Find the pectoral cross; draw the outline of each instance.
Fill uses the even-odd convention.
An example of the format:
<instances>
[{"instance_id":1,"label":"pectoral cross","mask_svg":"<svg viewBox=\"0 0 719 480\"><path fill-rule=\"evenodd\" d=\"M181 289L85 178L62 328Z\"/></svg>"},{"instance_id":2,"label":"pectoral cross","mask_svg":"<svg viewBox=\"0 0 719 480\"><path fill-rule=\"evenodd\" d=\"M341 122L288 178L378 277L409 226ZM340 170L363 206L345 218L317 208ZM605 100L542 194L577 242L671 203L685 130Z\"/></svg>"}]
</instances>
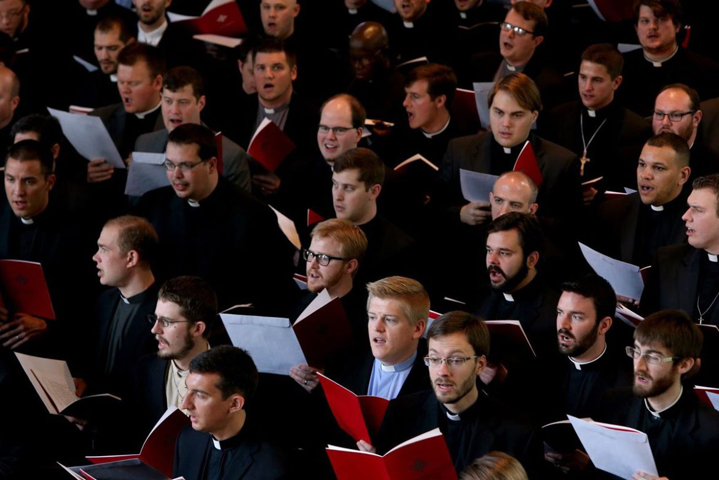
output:
<instances>
[{"instance_id":1,"label":"pectoral cross","mask_svg":"<svg viewBox=\"0 0 719 480\"><path fill-rule=\"evenodd\" d=\"M585 164L591 161L588 157L587 159L587 153L586 149L585 149L581 158L580 159L581 164L580 171L580 176L584 177L584 172Z\"/></svg>"}]
</instances>

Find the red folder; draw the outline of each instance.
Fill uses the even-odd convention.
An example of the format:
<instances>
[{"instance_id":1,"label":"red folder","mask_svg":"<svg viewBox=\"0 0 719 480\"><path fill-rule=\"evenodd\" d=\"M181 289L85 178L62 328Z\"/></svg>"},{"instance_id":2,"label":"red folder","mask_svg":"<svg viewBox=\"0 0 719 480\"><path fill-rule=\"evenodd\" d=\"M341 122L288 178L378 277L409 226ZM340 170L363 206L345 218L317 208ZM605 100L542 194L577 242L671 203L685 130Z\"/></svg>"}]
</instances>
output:
<instances>
[{"instance_id":1,"label":"red folder","mask_svg":"<svg viewBox=\"0 0 719 480\"><path fill-rule=\"evenodd\" d=\"M363 440L371 444L371 438L377 434L390 401L380 397L363 395L359 396L326 376L318 373L319 380L322 385L327 401L339 426L356 441Z\"/></svg>"},{"instance_id":2,"label":"red folder","mask_svg":"<svg viewBox=\"0 0 719 480\"><path fill-rule=\"evenodd\" d=\"M537 187L540 187L543 179L536 157L530 142L527 140L516 161L513 170L522 172L529 176L533 180Z\"/></svg>"},{"instance_id":3,"label":"red folder","mask_svg":"<svg viewBox=\"0 0 719 480\"><path fill-rule=\"evenodd\" d=\"M451 107L451 111L457 123L462 130L471 131L477 131L482 128L476 102L474 90L469 90L457 88L455 94Z\"/></svg>"},{"instance_id":4,"label":"red folder","mask_svg":"<svg viewBox=\"0 0 719 480\"><path fill-rule=\"evenodd\" d=\"M307 215L307 226L310 226L325 220L324 218L312 210L308 208Z\"/></svg>"},{"instance_id":5,"label":"red folder","mask_svg":"<svg viewBox=\"0 0 719 480\"><path fill-rule=\"evenodd\" d=\"M716 395L719 395L719 388L713 387L699 386L695 386L694 391L700 400L715 410L715 407L707 394L709 392Z\"/></svg>"},{"instance_id":6,"label":"red folder","mask_svg":"<svg viewBox=\"0 0 719 480\"><path fill-rule=\"evenodd\" d=\"M94 464L102 464L132 459L137 459L171 477L173 472L173 462L176 439L181 429L186 425L190 424L188 417L180 410L175 407L171 407L156 424L143 445L139 454L134 454L110 456L91 456L85 457Z\"/></svg>"},{"instance_id":7,"label":"red folder","mask_svg":"<svg viewBox=\"0 0 719 480\"><path fill-rule=\"evenodd\" d=\"M515 320L489 320L484 322L487 326L490 334L490 341L493 346L497 344L509 349L511 354L518 353L524 353L532 357L536 357L534 350L519 321Z\"/></svg>"},{"instance_id":8,"label":"red folder","mask_svg":"<svg viewBox=\"0 0 719 480\"><path fill-rule=\"evenodd\" d=\"M46 280L40 263L20 260L0 260L0 290L3 299L0 303L4 305L13 312L20 312L46 319L55 320L56 318Z\"/></svg>"},{"instance_id":9,"label":"red folder","mask_svg":"<svg viewBox=\"0 0 719 480\"><path fill-rule=\"evenodd\" d=\"M294 143L288 137L275 123L265 118L258 128L253 137L247 150L249 154L271 172L274 172L280 164L295 147Z\"/></svg>"},{"instance_id":10,"label":"red folder","mask_svg":"<svg viewBox=\"0 0 719 480\"><path fill-rule=\"evenodd\" d=\"M321 369L329 359L340 351L349 347L352 342L352 332L350 323L338 296L313 310L316 305L313 301L294 323L293 329L309 365ZM330 299L328 293L324 298ZM318 295L317 301L321 301Z\"/></svg>"},{"instance_id":11,"label":"red folder","mask_svg":"<svg viewBox=\"0 0 719 480\"><path fill-rule=\"evenodd\" d=\"M371 453L331 446L327 447L327 452L338 480L456 480L457 476L443 436L438 428L400 444L383 456Z\"/></svg>"},{"instance_id":12,"label":"red folder","mask_svg":"<svg viewBox=\"0 0 719 480\"><path fill-rule=\"evenodd\" d=\"M177 21L172 23L187 29L195 34L212 34L232 37L236 37L247 32L247 28L241 12L235 0L215 0L207 6L201 17Z\"/></svg>"}]
</instances>

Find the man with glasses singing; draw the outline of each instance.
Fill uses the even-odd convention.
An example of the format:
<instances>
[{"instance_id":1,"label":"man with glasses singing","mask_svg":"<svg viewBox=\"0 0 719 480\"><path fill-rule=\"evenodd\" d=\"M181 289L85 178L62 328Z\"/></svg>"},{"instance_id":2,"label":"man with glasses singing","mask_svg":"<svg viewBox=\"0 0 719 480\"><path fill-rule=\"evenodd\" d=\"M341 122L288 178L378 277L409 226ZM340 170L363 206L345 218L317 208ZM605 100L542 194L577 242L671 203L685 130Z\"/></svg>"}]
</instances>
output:
<instances>
[{"instance_id":1,"label":"man with glasses singing","mask_svg":"<svg viewBox=\"0 0 719 480\"><path fill-rule=\"evenodd\" d=\"M611 390L605 394L599 413L593 418L598 421L621 425L637 429L647 434L659 475L670 479L699 478L716 467L716 452L719 445L719 414L710 407L699 401L690 383L685 381L697 365L704 338L699 328L684 312L677 310L664 310L648 316L640 323L635 332L633 345L626 348L628 356L633 359L634 371L634 387ZM658 477L645 474L633 478L654 479Z\"/></svg>"},{"instance_id":2,"label":"man with glasses singing","mask_svg":"<svg viewBox=\"0 0 719 480\"><path fill-rule=\"evenodd\" d=\"M535 434L535 428L516 412L488 395L477 387L478 377L486 365L489 352L489 333L485 324L480 318L465 312L454 311L441 316L430 327L428 333L428 354L423 360L428 369L433 391L426 391L395 399L391 401L381 426L376 451L384 453L404 441L438 427L442 431L457 472L461 471L476 458L494 450L501 451L515 456L528 471L534 471L536 466L541 460L541 446ZM357 446L363 451L375 451L373 446L361 440Z\"/></svg>"},{"instance_id":3,"label":"man with glasses singing","mask_svg":"<svg viewBox=\"0 0 719 480\"><path fill-rule=\"evenodd\" d=\"M142 197L138 209L155 227L159 236L161 249L158 273L165 279L180 275L198 275L208 281L217 292L221 308L226 308L233 305L252 303L256 312L286 314L285 307L293 302L296 288L292 278L294 248L282 233L272 210L249 195L231 186L227 180L217 173L217 142L212 131L201 125L188 123L176 127L168 136L165 166L171 186L152 191Z\"/></svg>"}]
</instances>

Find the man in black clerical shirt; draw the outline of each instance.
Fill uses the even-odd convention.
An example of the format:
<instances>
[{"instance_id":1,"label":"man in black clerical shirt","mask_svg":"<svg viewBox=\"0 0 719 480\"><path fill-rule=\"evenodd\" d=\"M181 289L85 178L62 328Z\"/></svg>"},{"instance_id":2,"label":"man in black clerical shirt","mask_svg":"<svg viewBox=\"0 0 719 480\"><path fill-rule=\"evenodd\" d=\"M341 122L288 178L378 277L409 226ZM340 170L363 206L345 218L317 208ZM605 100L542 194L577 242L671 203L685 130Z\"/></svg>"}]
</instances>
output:
<instances>
[{"instance_id":1,"label":"man in black clerical shirt","mask_svg":"<svg viewBox=\"0 0 719 480\"><path fill-rule=\"evenodd\" d=\"M201 125L187 123L176 127L168 136L165 166L171 186L155 190L143 196L137 210L154 225L159 235L161 250L158 274L166 278L182 275L198 275L208 281L217 292L221 307L225 308L238 304L252 303L257 312L262 311L284 314L293 301L297 290L292 278L294 248L279 229L276 216L268 206L230 185L228 181L217 173L217 142L212 131Z\"/></svg>"},{"instance_id":2,"label":"man in black clerical shirt","mask_svg":"<svg viewBox=\"0 0 719 480\"><path fill-rule=\"evenodd\" d=\"M6 152L8 147L12 142L10 133L15 115L15 112L20 102L20 82L16 74L10 69L4 66L0 66L0 148L0 152Z\"/></svg>"},{"instance_id":3,"label":"man in black clerical shirt","mask_svg":"<svg viewBox=\"0 0 719 480\"><path fill-rule=\"evenodd\" d=\"M386 26L390 39L390 46L398 62L405 62L423 57L427 57L432 62L446 63L452 52L450 45L453 33L450 17L450 8L447 2L432 2L425 0L394 0L394 5L397 12Z\"/></svg>"},{"instance_id":4,"label":"man in black clerical shirt","mask_svg":"<svg viewBox=\"0 0 719 480\"><path fill-rule=\"evenodd\" d=\"M665 132L649 139L643 148L637 164L637 176L638 192L608 201L601 205L599 215L601 220L599 229L595 232L594 239L599 242L600 250L612 257L643 267L651 264L652 255L658 248L686 241L684 222L681 216L685 212L688 193L684 188L691 174L689 163L689 149L684 140L673 133Z\"/></svg>"},{"instance_id":5,"label":"man in black clerical shirt","mask_svg":"<svg viewBox=\"0 0 719 480\"><path fill-rule=\"evenodd\" d=\"M477 378L486 365L489 351L489 333L485 324L480 318L464 312L450 312L436 319L428 330L429 354L424 360L428 368L433 391L422 392L392 400L384 418L377 443L377 452L384 453L402 442L437 427L442 431L457 472L461 471L476 458L494 450L505 452L518 458L529 472L535 471L535 467L541 460L541 448L538 442L533 425L520 414L478 389ZM357 447L365 451L375 451L374 447L360 440Z\"/></svg>"},{"instance_id":6,"label":"man in black clerical shirt","mask_svg":"<svg viewBox=\"0 0 719 480\"><path fill-rule=\"evenodd\" d=\"M181 431L177 439L173 470L173 476L183 476L186 480L275 479L284 478L288 472L286 460L281 451L261 438L261 420L247 413L245 408L257 388L258 373L252 358L243 350L230 346L218 346L197 356L190 364L190 372L187 378L187 394L181 406L189 413L192 424Z\"/></svg>"}]
</instances>

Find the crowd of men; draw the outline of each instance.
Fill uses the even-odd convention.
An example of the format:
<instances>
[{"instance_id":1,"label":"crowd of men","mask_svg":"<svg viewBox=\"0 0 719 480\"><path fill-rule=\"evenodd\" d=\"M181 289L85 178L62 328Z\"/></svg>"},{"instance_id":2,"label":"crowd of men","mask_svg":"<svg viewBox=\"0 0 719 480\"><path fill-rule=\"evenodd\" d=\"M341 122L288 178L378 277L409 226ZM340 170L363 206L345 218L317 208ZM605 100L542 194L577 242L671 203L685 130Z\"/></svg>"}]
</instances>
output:
<instances>
[{"instance_id":1,"label":"crowd of men","mask_svg":"<svg viewBox=\"0 0 719 480\"><path fill-rule=\"evenodd\" d=\"M83 465L86 455L134 453L169 407L179 407L191 421L177 436L173 474L188 479L335 478L325 447L329 444L381 454L418 435L439 427L457 474L469 478L494 459L507 457L527 479L610 478L580 449L562 450L540 428L573 415L645 431L659 476L637 470L636 479L695 479L717 469L713 455L719 448L719 413L698 399L694 386L719 387L719 59L703 2L644 0L581 4L567 0L236 0L248 30L236 48L198 40L173 14L201 16L210 0L0 0L0 144L5 191L0 207L0 258L40 263L56 318L33 315L0 300L0 478L70 478L56 464ZM351 344L323 367L301 364L280 375L260 372L248 352L232 345L218 312L295 319L324 291L341 302L351 328ZM33 387L14 353L67 361L79 397L108 392L123 399L112 407L82 416L51 415ZM391 400L381 425L368 441L353 439L336 423L319 379L321 373L355 393ZM128 169L105 158L82 158L47 107L99 117ZM647 269L641 299L621 296L584 261L579 241L608 256ZM162 154L168 184L138 196L125 194L134 152ZM272 121L294 145L274 171L248 153L251 140L264 120ZM484 320L519 320L532 351L491 332ZM497 176L487 199L466 199L464 170ZM461 91L491 81L485 117ZM514 170L517 158L530 147L538 172ZM646 317L636 325L616 317L617 302ZM276 211L294 221L301 248L281 229ZM419 153L424 159L402 164Z\"/></svg>"}]
</instances>

